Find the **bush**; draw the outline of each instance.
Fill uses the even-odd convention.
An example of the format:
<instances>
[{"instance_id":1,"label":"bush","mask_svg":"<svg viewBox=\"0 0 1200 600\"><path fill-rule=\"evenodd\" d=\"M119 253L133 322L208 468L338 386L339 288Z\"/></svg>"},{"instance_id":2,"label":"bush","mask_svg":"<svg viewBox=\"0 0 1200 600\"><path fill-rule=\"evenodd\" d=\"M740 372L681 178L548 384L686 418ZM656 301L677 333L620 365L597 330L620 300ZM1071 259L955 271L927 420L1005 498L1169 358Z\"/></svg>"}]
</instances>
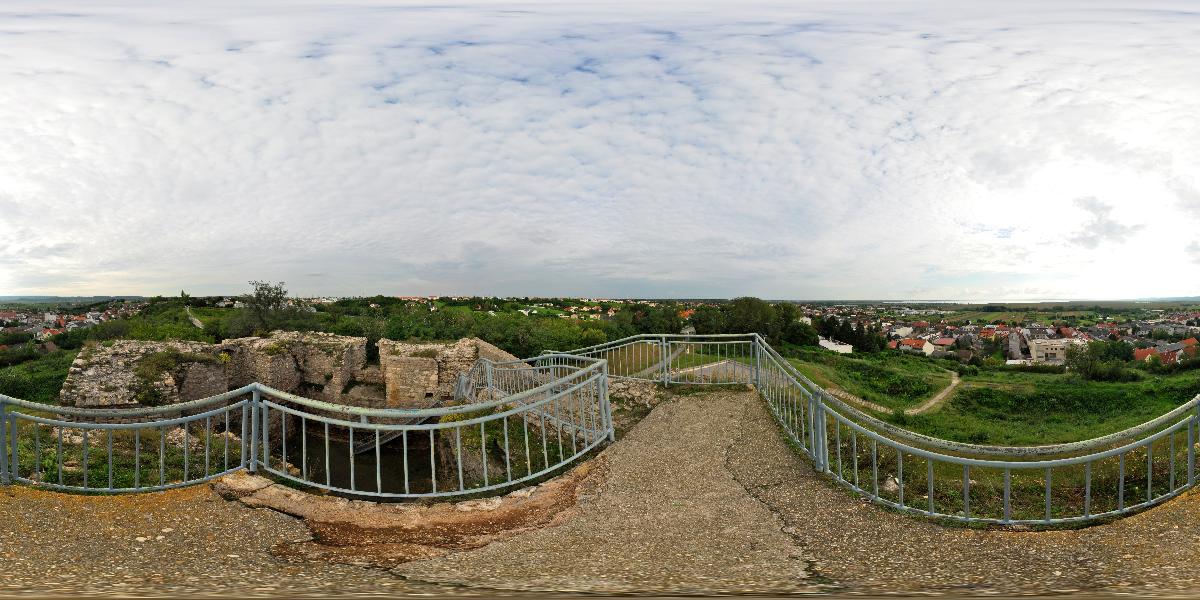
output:
<instances>
[{"instance_id":1,"label":"bush","mask_svg":"<svg viewBox=\"0 0 1200 600\"><path fill-rule=\"evenodd\" d=\"M14 398L25 399L30 396L33 389L33 383L30 377L26 373L10 368L0 369L0 393Z\"/></svg>"}]
</instances>

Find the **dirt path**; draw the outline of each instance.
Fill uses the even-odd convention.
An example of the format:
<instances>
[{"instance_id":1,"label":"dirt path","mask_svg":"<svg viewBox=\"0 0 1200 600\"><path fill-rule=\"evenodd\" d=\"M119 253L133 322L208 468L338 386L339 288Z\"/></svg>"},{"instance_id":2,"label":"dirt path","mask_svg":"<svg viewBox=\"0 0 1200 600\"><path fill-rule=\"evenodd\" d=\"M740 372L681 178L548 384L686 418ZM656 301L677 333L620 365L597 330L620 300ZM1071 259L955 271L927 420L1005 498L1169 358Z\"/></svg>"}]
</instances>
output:
<instances>
[{"instance_id":1,"label":"dirt path","mask_svg":"<svg viewBox=\"0 0 1200 600\"><path fill-rule=\"evenodd\" d=\"M961 383L960 378L956 372L950 371L951 381L948 385L936 394L915 407L910 407L904 410L905 415L913 415L925 413L941 405ZM861 398L844 390L838 388L826 387L826 391L839 399L876 412L887 413L892 413L894 410Z\"/></svg>"},{"instance_id":2,"label":"dirt path","mask_svg":"<svg viewBox=\"0 0 1200 600\"><path fill-rule=\"evenodd\" d=\"M608 476L551 525L470 550L384 569L283 555L275 549L311 539L304 522L267 510L255 510L221 499L205 486L148 494L107 497L57 494L19 486L0 488L0 563L4 566L0 595L223 595L227 596L434 595L493 595L499 592L690 594L744 594L835 593L869 595L1016 595L1053 594L1190 595L1200 586L1200 571L1189 568L1200 549L1200 494L1191 491L1162 506L1112 523L1079 530L1028 532L945 527L871 506L817 472L787 444L763 402L752 392L721 391L679 396L661 405L604 454Z\"/></svg>"},{"instance_id":3,"label":"dirt path","mask_svg":"<svg viewBox=\"0 0 1200 600\"><path fill-rule=\"evenodd\" d=\"M194 315L191 311L189 306L185 306L186 315L193 325L199 329L204 329L204 323L196 317Z\"/></svg>"},{"instance_id":4,"label":"dirt path","mask_svg":"<svg viewBox=\"0 0 1200 600\"><path fill-rule=\"evenodd\" d=\"M21 486L0 487L0 565L0 597L133 596L225 596L231 598L252 596L327 597L331 595L395 595L434 592L436 587L405 582L378 569L343 564L294 562L276 557L273 547L311 539L303 522L271 511L250 509L218 497L206 484L172 491L120 496L90 496L54 493Z\"/></svg>"},{"instance_id":5,"label":"dirt path","mask_svg":"<svg viewBox=\"0 0 1200 600\"><path fill-rule=\"evenodd\" d=\"M1031 532L946 527L869 505L816 472L785 443L780 434L764 435L768 428L778 428L770 414L760 402L747 402L738 424L741 443L731 446L729 468L752 493L778 515L815 561L814 574L830 582L836 592L873 596L946 594L995 596L1081 594L1093 598L1097 594L1193 596L1200 583L1200 572L1187 567L1200 549L1200 493L1193 491L1152 510L1104 525L1075 530Z\"/></svg>"},{"instance_id":6,"label":"dirt path","mask_svg":"<svg viewBox=\"0 0 1200 600\"><path fill-rule=\"evenodd\" d=\"M905 410L905 414L912 415L920 414L926 412L943 403L961 383L958 373L951 371L951 383L945 388L935 395L916 407L913 407Z\"/></svg>"},{"instance_id":7,"label":"dirt path","mask_svg":"<svg viewBox=\"0 0 1200 600\"><path fill-rule=\"evenodd\" d=\"M612 594L775 594L821 591L808 572L809 557L783 529L783 523L743 487L726 467L727 449L739 443L734 426L750 393L726 391L682 397L659 406L617 444L604 453L609 473L592 497L583 498L563 524L538 530L476 550L400 566L394 570L409 580L518 591L543 591Z\"/></svg>"}]
</instances>

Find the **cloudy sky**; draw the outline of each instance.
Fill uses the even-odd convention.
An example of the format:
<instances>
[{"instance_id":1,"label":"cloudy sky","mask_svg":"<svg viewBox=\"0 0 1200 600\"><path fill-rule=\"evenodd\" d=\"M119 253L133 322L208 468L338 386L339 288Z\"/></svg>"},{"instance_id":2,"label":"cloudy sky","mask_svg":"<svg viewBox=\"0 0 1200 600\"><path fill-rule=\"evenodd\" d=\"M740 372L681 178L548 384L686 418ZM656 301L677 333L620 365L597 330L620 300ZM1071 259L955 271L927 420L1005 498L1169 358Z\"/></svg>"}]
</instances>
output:
<instances>
[{"instance_id":1,"label":"cloudy sky","mask_svg":"<svg viewBox=\"0 0 1200 600\"><path fill-rule=\"evenodd\" d=\"M1200 8L1193 2L787 2L532 3L263 0L4 1L0 6L0 294L230 293L244 291L248 279L284 280L299 294L477 294L892 299L1063 299L1200 295Z\"/></svg>"}]
</instances>

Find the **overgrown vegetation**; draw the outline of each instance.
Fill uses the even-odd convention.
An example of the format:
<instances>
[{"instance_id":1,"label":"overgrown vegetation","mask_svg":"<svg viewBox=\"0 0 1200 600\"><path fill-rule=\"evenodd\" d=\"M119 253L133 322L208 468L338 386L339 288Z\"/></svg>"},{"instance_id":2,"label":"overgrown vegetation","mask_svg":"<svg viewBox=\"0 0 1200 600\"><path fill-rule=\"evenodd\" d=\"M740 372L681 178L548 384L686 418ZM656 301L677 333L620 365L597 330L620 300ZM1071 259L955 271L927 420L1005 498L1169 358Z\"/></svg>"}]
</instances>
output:
<instances>
[{"instance_id":1,"label":"overgrown vegetation","mask_svg":"<svg viewBox=\"0 0 1200 600\"><path fill-rule=\"evenodd\" d=\"M77 352L60 350L41 356L36 360L0 369L0 393L13 397L41 403L56 403L60 391Z\"/></svg>"},{"instance_id":2,"label":"overgrown vegetation","mask_svg":"<svg viewBox=\"0 0 1200 600\"><path fill-rule=\"evenodd\" d=\"M957 365L953 361L937 360L908 354L892 353L881 353L862 355L842 355L796 347L785 347L784 352L795 367L820 386L840 388L860 398L890 409L903 409L915 405L949 385L951 379L947 369Z\"/></svg>"},{"instance_id":3,"label":"overgrown vegetation","mask_svg":"<svg viewBox=\"0 0 1200 600\"><path fill-rule=\"evenodd\" d=\"M919 415L909 415L905 427L922 433L963 442L1012 445L1035 445L1083 440L1116 432L1152 419L1189 400L1200 392L1200 376L1194 373L1155 377L1133 382L1114 382L1092 381L1073 375L986 371L964 378L963 384L939 410Z\"/></svg>"}]
</instances>

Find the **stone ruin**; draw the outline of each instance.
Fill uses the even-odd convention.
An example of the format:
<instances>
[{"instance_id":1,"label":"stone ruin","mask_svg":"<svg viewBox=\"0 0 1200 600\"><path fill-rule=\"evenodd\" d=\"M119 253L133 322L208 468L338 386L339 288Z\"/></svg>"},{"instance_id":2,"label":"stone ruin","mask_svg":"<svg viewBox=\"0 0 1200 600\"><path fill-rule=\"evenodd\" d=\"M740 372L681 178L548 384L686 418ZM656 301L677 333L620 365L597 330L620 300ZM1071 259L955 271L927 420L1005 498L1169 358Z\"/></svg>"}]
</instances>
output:
<instances>
[{"instance_id":1,"label":"stone ruin","mask_svg":"<svg viewBox=\"0 0 1200 600\"><path fill-rule=\"evenodd\" d=\"M173 404L204 398L257 382L285 392L332 403L375 408L420 408L452 399L458 375L469 370L480 357L500 361L516 359L511 354L474 337L451 343L415 343L379 340L379 364L368 363L367 339L325 333L276 331L265 337L230 339L218 344L172 341L167 342L120 340L86 347L73 362L61 394L61 404L94 408L123 408Z\"/></svg>"}]
</instances>

